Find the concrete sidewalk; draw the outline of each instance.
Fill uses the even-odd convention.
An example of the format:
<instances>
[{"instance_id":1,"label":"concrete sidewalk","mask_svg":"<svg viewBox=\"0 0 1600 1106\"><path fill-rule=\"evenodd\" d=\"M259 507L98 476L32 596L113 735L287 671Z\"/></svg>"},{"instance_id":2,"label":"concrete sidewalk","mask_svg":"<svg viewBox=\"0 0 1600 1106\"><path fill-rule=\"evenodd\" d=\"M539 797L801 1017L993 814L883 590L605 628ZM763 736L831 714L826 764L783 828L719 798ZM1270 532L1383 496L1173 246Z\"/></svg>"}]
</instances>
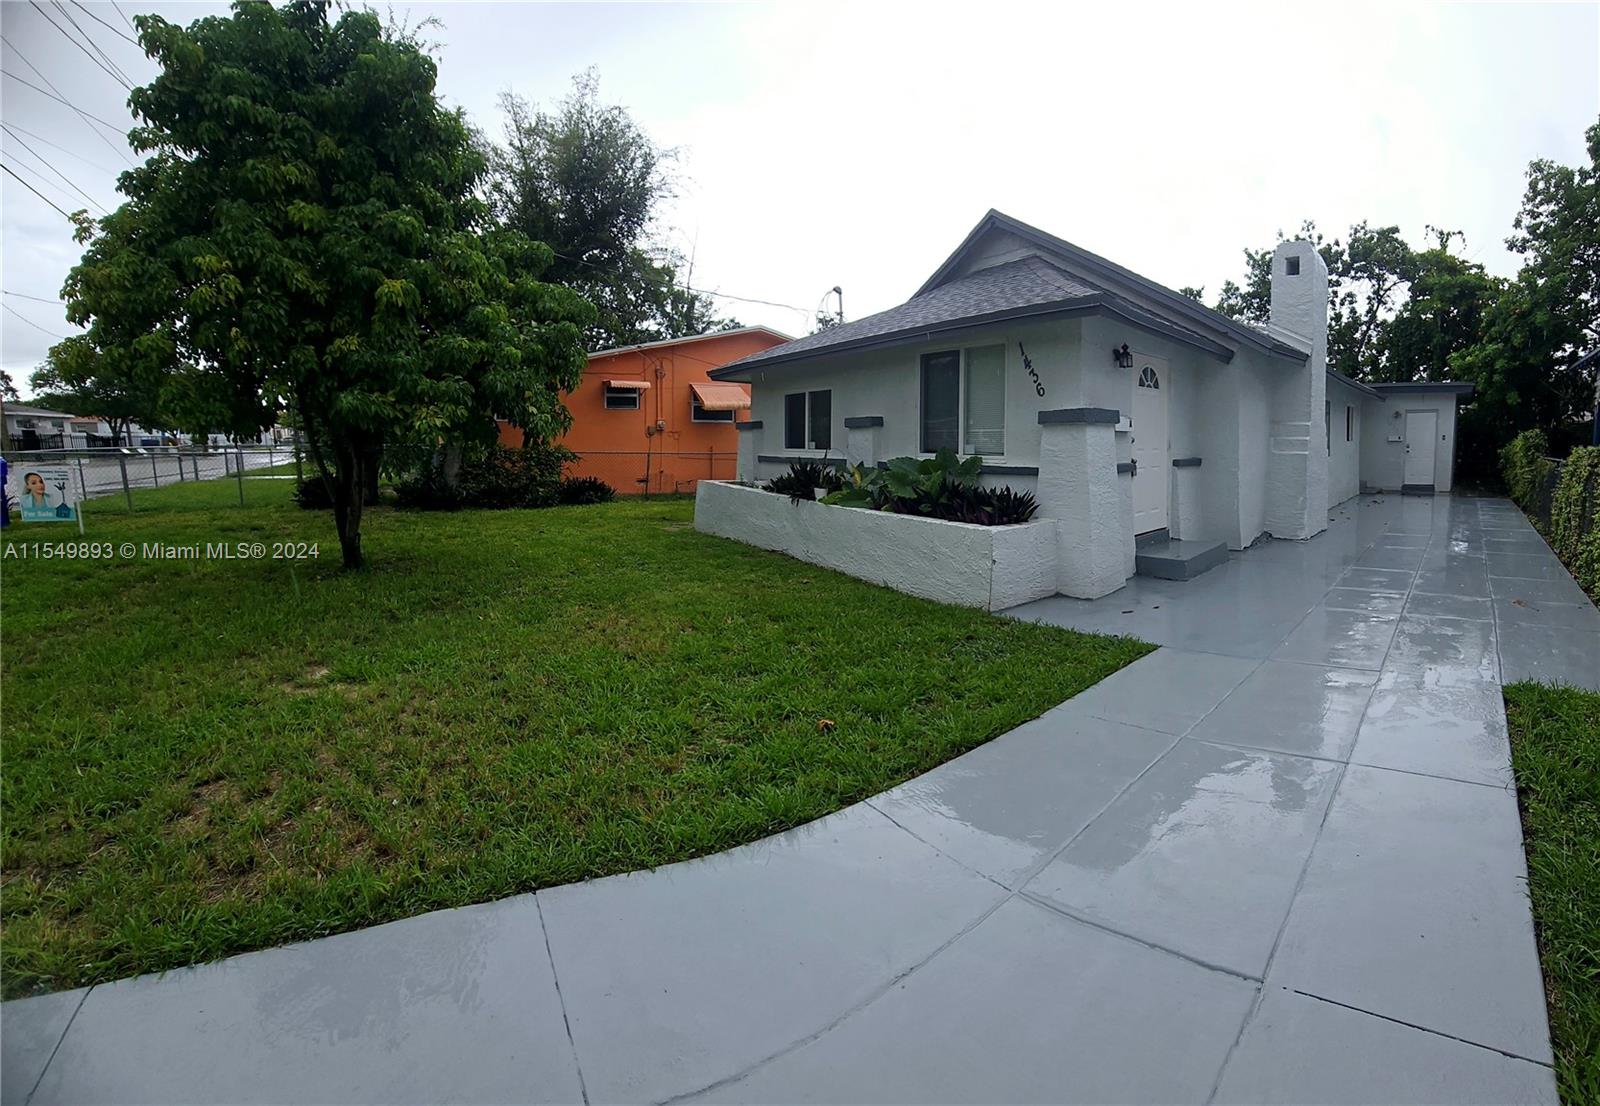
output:
<instances>
[{"instance_id":1,"label":"concrete sidewalk","mask_svg":"<svg viewBox=\"0 0 1600 1106\"><path fill-rule=\"evenodd\" d=\"M5 1102L542 1101L1557 1101L1498 680L1534 673L1595 676L1600 619L1513 508L1499 500L1352 500L1328 533L1308 543L1267 543L1190 583L1141 580L1094 604L1052 598L1015 611L1016 616L1135 634L1167 646L1036 720L899 788L797 830L715 857L449 911L181 971L11 1003L0 1009Z\"/></svg>"}]
</instances>

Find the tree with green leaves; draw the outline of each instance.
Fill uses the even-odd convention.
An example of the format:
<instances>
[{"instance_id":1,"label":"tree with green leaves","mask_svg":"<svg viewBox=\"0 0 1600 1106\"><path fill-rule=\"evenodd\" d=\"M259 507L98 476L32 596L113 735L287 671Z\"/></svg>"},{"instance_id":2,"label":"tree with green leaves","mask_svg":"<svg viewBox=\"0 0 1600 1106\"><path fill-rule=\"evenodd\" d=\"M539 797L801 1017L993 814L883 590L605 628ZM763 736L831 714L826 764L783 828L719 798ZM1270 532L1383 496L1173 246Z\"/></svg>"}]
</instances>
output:
<instances>
[{"instance_id":1,"label":"tree with green leaves","mask_svg":"<svg viewBox=\"0 0 1600 1106\"><path fill-rule=\"evenodd\" d=\"M68 316L90 324L87 332L64 339L48 351L45 364L30 377L34 390L61 396L66 409L106 419L115 441L125 441L133 423L152 429L168 424L164 410L165 390L178 369L178 344L170 304L160 298L166 284L146 281L160 275L147 266L147 252L128 248L127 235L140 229L140 221L130 216L107 222L102 230L83 212L75 217L80 245L100 239L97 252L108 261L102 268L77 274L95 285L89 293L97 302L118 304L116 310L85 317L85 300L69 301Z\"/></svg>"},{"instance_id":2,"label":"tree with green leaves","mask_svg":"<svg viewBox=\"0 0 1600 1106\"><path fill-rule=\"evenodd\" d=\"M1474 345L1479 339L1484 316L1499 294L1504 283L1490 276L1481 265L1463 259L1450 251L1450 242L1461 237L1460 232L1429 229L1437 244L1412 255L1409 288L1405 301L1382 326L1376 342L1379 368L1370 378L1381 381L1440 381L1452 379L1451 358Z\"/></svg>"},{"instance_id":3,"label":"tree with green leaves","mask_svg":"<svg viewBox=\"0 0 1600 1106\"><path fill-rule=\"evenodd\" d=\"M1493 434L1484 450L1497 449L1523 429L1540 428L1551 432L1582 419L1593 407L1596 383L1594 371L1577 368L1581 356L1600 345L1600 125L1599 121L1585 132L1588 164L1568 168L1543 158L1529 164L1524 200L1506 245L1523 259L1522 267L1483 314L1480 341L1450 358L1450 371L1475 384L1478 393L1474 406Z\"/></svg>"},{"instance_id":4,"label":"tree with green leaves","mask_svg":"<svg viewBox=\"0 0 1600 1106\"><path fill-rule=\"evenodd\" d=\"M184 428L244 436L269 427L285 407L294 408L331 497L345 566L361 566L362 489L386 446L491 441L498 414L546 441L571 423L559 393L577 386L583 366L582 334L595 315L578 293L537 279L553 262L551 248L495 223L479 194L487 164L462 115L438 102L435 63L415 38L365 11L345 10L332 20L328 3L299 0L279 7L247 2L183 28L154 15L136 17L142 47L162 68L151 84L134 90L129 103L142 122L129 139L148 159L120 179L127 202L101 221L64 290L70 320L89 328L89 352L122 365L143 357L161 364L163 405Z\"/></svg>"},{"instance_id":5,"label":"tree with green leaves","mask_svg":"<svg viewBox=\"0 0 1600 1106\"><path fill-rule=\"evenodd\" d=\"M712 298L689 287L693 264L659 242L653 233L658 209L674 194L673 151L656 146L624 107L600 102L596 72L588 70L574 78L572 93L552 110L541 110L509 92L500 98L505 118L505 144L494 151L490 193L496 216L507 226L551 247L555 255L545 276L580 291L598 310L585 335L591 350L701 334L738 324L717 316Z\"/></svg>"},{"instance_id":6,"label":"tree with green leaves","mask_svg":"<svg viewBox=\"0 0 1600 1106\"><path fill-rule=\"evenodd\" d=\"M1396 226L1372 228L1365 221L1352 226L1346 239L1327 240L1312 220L1305 220L1295 237L1308 241L1317 249L1329 271L1329 315L1328 358L1330 367L1358 379L1382 379L1382 340L1384 326L1414 274L1413 255ZM1245 248L1246 270L1244 282L1224 281L1215 309L1242 321L1263 324L1270 320L1272 246L1262 249Z\"/></svg>"}]
</instances>

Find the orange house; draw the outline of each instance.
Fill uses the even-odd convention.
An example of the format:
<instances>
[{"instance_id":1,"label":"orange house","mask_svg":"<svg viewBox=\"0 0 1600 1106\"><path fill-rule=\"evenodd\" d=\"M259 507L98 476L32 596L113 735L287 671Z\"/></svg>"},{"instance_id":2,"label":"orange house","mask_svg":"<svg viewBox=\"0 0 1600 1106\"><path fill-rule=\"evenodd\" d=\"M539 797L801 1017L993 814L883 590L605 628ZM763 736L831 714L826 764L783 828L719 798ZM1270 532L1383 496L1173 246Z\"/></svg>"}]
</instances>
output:
<instances>
[{"instance_id":1,"label":"orange house","mask_svg":"<svg viewBox=\"0 0 1600 1106\"><path fill-rule=\"evenodd\" d=\"M564 398L574 422L560 443L578 455L566 475L599 477L621 494L691 492L699 479L733 479L736 472L737 436L734 421L748 416L749 385L711 381L707 374L714 368L791 340L786 336L764 327L756 326L692 337L660 341L591 353L581 384ZM502 421L499 439L509 447L521 446L522 431Z\"/></svg>"}]
</instances>

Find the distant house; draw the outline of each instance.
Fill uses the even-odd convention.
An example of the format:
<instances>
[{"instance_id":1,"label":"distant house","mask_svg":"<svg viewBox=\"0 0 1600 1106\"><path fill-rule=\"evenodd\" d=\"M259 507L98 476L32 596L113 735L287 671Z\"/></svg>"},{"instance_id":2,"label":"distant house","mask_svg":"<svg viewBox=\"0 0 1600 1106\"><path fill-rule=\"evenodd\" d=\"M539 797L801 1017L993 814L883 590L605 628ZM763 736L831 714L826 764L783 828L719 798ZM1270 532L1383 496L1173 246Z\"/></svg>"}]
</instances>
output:
<instances>
[{"instance_id":1,"label":"distant house","mask_svg":"<svg viewBox=\"0 0 1600 1106\"><path fill-rule=\"evenodd\" d=\"M76 416L70 413L23 404L7 402L3 406L5 445L9 450L30 450L70 448L74 445L72 424Z\"/></svg>"},{"instance_id":2,"label":"distant house","mask_svg":"<svg viewBox=\"0 0 1600 1106\"><path fill-rule=\"evenodd\" d=\"M711 373L712 380L750 384L754 402L740 441L739 479L767 479L803 456L875 465L900 455L925 456L946 448L983 459L983 481L1036 492L1042 518L1060 520L1054 591L1087 598L1108 594L1147 563L1154 574L1202 572L1263 535L1303 540L1327 528L1329 507L1368 487L1422 492L1449 491L1454 460L1456 403L1472 386L1447 382L1366 386L1327 369L1328 273L1309 241L1283 241L1271 256L1271 321L1261 328L1232 319L1091 252L992 210L906 304L749 355Z\"/></svg>"},{"instance_id":3,"label":"distant house","mask_svg":"<svg viewBox=\"0 0 1600 1106\"><path fill-rule=\"evenodd\" d=\"M713 381L708 374L715 368L789 341L785 335L765 327L751 327L600 351L590 354L581 384L564 398L574 420L571 429L559 442L579 456L567 475L598 477L623 494L691 491L700 478L733 478L738 440L735 423L749 407L750 393L746 385ZM502 421L499 438L507 445L521 446L522 431Z\"/></svg>"}]
</instances>

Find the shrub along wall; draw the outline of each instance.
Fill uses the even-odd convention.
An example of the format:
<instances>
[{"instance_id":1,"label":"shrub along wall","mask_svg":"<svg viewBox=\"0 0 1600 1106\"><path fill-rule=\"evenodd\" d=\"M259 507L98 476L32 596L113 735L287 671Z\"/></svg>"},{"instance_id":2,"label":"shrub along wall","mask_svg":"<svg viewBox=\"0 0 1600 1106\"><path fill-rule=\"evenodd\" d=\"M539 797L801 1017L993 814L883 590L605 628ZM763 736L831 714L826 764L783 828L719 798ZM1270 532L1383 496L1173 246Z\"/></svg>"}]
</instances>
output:
<instances>
[{"instance_id":1,"label":"shrub along wall","mask_svg":"<svg viewBox=\"0 0 1600 1106\"><path fill-rule=\"evenodd\" d=\"M1548 458L1548 441L1542 432L1534 430L1522 433L1501 451L1502 472L1511 496L1541 532L1587 593L1600 599L1600 494L1600 446L1574 448L1563 462Z\"/></svg>"}]
</instances>

